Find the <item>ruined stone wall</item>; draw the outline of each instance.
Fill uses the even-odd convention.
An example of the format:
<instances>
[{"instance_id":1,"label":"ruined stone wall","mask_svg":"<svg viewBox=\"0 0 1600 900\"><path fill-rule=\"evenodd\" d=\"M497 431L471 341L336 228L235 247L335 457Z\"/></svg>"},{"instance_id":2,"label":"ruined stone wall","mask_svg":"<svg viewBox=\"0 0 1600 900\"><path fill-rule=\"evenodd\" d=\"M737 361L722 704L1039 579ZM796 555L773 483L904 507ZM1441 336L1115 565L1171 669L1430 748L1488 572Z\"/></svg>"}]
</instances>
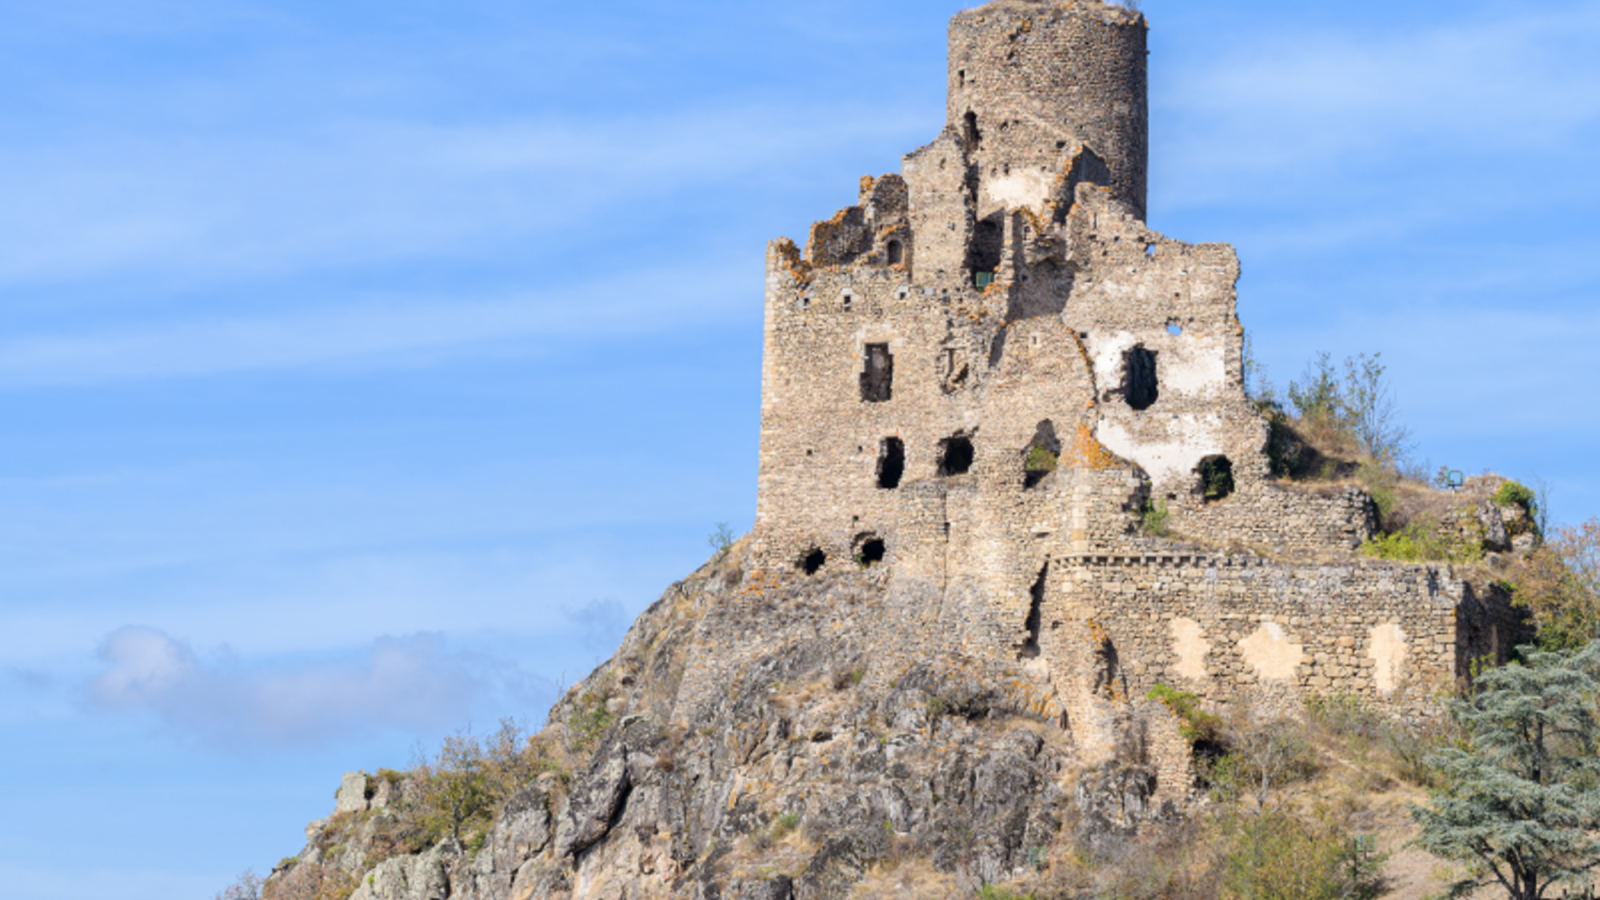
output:
<instances>
[{"instance_id":1,"label":"ruined stone wall","mask_svg":"<svg viewBox=\"0 0 1600 900\"><path fill-rule=\"evenodd\" d=\"M1293 713L1307 694L1343 693L1367 698L1379 707L1425 712L1437 694L1454 689L1470 659L1487 656L1502 662L1516 637L1517 621L1505 592L1458 578L1449 566L1412 565L1362 560L1336 566L1282 565L1257 558L1152 554L1120 557L1081 557L1053 562L1040 643L1064 684L1075 684L1083 678L1070 664L1055 665L1055 646L1077 641L1083 632L1096 629L1114 651L1114 674L1103 676L1136 698L1160 682L1216 702L1247 696L1260 706Z\"/></svg>"},{"instance_id":2,"label":"ruined stone wall","mask_svg":"<svg viewBox=\"0 0 1600 900\"><path fill-rule=\"evenodd\" d=\"M1203 536L1210 541L1265 549L1282 553L1321 554L1354 550L1376 533L1378 512L1369 494L1350 486L1331 496L1279 487L1269 482L1252 483L1224 498L1210 502L1195 494L1170 497L1171 527L1178 534Z\"/></svg>"}]
</instances>

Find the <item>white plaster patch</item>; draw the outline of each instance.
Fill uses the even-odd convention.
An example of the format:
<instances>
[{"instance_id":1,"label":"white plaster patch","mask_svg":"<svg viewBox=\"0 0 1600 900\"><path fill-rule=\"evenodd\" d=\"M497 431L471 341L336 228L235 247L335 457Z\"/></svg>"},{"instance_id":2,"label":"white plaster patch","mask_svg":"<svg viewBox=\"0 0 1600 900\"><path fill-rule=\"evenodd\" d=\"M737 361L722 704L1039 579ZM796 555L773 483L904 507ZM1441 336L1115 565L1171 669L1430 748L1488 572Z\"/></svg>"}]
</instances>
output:
<instances>
[{"instance_id":1,"label":"white plaster patch","mask_svg":"<svg viewBox=\"0 0 1600 900\"><path fill-rule=\"evenodd\" d=\"M1198 622L1187 618L1176 618L1170 623L1173 643L1173 652L1178 657L1174 669L1181 677L1202 682L1209 676L1204 661L1213 644L1205 640L1203 628Z\"/></svg>"},{"instance_id":2,"label":"white plaster patch","mask_svg":"<svg viewBox=\"0 0 1600 900\"><path fill-rule=\"evenodd\" d=\"M1123 355L1140 341L1129 331L1102 334L1091 332L1087 345L1093 364L1097 387L1103 392L1120 383L1123 375Z\"/></svg>"},{"instance_id":3,"label":"white plaster patch","mask_svg":"<svg viewBox=\"0 0 1600 900\"><path fill-rule=\"evenodd\" d=\"M1281 625L1271 622L1263 622L1255 632L1239 642L1238 647L1246 663L1250 665L1262 680L1281 681L1293 680L1297 674L1297 668L1305 658L1303 644L1293 643Z\"/></svg>"},{"instance_id":4,"label":"white plaster patch","mask_svg":"<svg viewBox=\"0 0 1600 900\"><path fill-rule=\"evenodd\" d=\"M1102 392L1118 386L1123 378L1124 354L1137 343L1157 353L1157 376L1161 395L1203 395L1216 392L1226 386L1226 341L1213 337L1175 336L1163 331L1142 336L1125 331L1105 334L1092 334L1087 342L1094 368L1098 387Z\"/></svg>"},{"instance_id":5,"label":"white plaster patch","mask_svg":"<svg viewBox=\"0 0 1600 900\"><path fill-rule=\"evenodd\" d=\"M1012 174L985 180L983 190L990 200L1010 210L1015 210L1025 206L1037 210L1041 209L1050 192L1054 179L1053 174L1048 172L1023 171Z\"/></svg>"},{"instance_id":6,"label":"white plaster patch","mask_svg":"<svg viewBox=\"0 0 1600 900\"><path fill-rule=\"evenodd\" d=\"M1220 391L1226 385L1226 344L1218 338L1188 338L1163 335L1162 341L1146 343L1158 350L1157 365L1158 386L1162 394L1171 391L1178 394L1199 395Z\"/></svg>"},{"instance_id":7,"label":"white plaster patch","mask_svg":"<svg viewBox=\"0 0 1600 900\"><path fill-rule=\"evenodd\" d=\"M1407 650L1404 632L1398 624L1387 623L1375 626L1370 632L1368 655L1374 662L1374 683L1380 694L1391 695L1399 684Z\"/></svg>"},{"instance_id":8,"label":"white plaster patch","mask_svg":"<svg viewBox=\"0 0 1600 900\"><path fill-rule=\"evenodd\" d=\"M1203 458L1224 452L1220 435L1221 416L1209 415L1185 415L1172 418L1167 422L1168 441L1156 442L1137 439L1124 425L1115 419L1103 419L1096 430L1096 437L1107 449L1121 457L1135 462L1149 474L1154 485L1188 484L1193 478L1193 472Z\"/></svg>"}]
</instances>

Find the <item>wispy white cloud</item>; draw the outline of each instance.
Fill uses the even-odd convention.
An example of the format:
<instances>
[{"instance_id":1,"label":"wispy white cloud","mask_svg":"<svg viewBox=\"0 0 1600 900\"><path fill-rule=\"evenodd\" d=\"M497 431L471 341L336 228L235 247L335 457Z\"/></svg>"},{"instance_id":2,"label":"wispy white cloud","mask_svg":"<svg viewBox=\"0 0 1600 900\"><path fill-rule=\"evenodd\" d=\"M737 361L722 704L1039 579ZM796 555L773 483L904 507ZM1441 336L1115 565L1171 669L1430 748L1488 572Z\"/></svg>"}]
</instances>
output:
<instances>
[{"instance_id":1,"label":"wispy white cloud","mask_svg":"<svg viewBox=\"0 0 1600 900\"><path fill-rule=\"evenodd\" d=\"M56 333L22 334L0 339L0 389L52 385L77 385L328 365L399 364L514 342L526 358L529 340L576 336L640 334L661 328L676 328L741 309L754 316L759 309L760 272L753 265L643 270L528 292L476 297L401 297L385 302L352 302L307 310L232 316L193 316L118 325L100 324Z\"/></svg>"},{"instance_id":2,"label":"wispy white cloud","mask_svg":"<svg viewBox=\"0 0 1600 900\"><path fill-rule=\"evenodd\" d=\"M441 636L432 634L380 639L356 661L247 665L225 654L214 660L203 660L189 645L153 628L126 626L109 635L97 653L105 669L84 686L92 706L112 713L153 713L168 729L230 751L293 745L315 745L385 729L430 730L459 722L482 701L500 691L529 696L547 685L495 660L450 650Z\"/></svg>"},{"instance_id":3,"label":"wispy white cloud","mask_svg":"<svg viewBox=\"0 0 1600 900\"><path fill-rule=\"evenodd\" d=\"M408 263L515 252L540 235L584 229L602 240L611 221L636 215L639 203L777 170L799 158L820 157L875 135L910 133L918 123L865 108L828 110L829 130L810 127L821 113L741 107L584 119L470 121L455 125L347 114L332 122L304 121L277 135L217 133L202 123L176 122L165 132L47 134L0 150L0 284L19 286L117 276L191 284L400 260Z\"/></svg>"}]
</instances>

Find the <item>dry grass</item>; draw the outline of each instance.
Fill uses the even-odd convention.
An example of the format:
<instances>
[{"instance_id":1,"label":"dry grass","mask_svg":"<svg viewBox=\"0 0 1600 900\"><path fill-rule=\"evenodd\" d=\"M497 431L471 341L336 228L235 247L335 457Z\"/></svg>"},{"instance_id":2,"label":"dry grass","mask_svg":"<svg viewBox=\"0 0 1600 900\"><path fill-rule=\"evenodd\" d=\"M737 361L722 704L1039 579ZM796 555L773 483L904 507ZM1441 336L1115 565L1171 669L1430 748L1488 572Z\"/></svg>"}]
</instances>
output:
<instances>
[{"instance_id":1,"label":"dry grass","mask_svg":"<svg viewBox=\"0 0 1600 900\"><path fill-rule=\"evenodd\" d=\"M952 875L936 871L928 861L923 859L897 858L892 856L871 869L863 880L857 884L850 895L853 900L877 900L891 897L906 900L943 900L947 898L970 897L974 894L971 888L966 888Z\"/></svg>"},{"instance_id":2,"label":"dry grass","mask_svg":"<svg viewBox=\"0 0 1600 900\"><path fill-rule=\"evenodd\" d=\"M778 875L786 875L795 879L799 878L818 849L818 845L799 828L784 831L781 837L773 840L766 839L771 831L740 838L719 866L731 878L768 880Z\"/></svg>"}]
</instances>

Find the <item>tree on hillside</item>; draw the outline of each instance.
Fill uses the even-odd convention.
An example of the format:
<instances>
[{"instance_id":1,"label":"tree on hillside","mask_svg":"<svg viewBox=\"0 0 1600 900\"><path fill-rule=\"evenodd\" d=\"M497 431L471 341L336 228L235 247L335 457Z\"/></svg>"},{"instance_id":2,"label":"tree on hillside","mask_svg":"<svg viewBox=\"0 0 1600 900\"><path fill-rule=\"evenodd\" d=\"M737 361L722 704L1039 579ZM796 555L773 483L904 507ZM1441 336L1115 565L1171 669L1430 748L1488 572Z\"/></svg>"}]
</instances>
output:
<instances>
[{"instance_id":1,"label":"tree on hillside","mask_svg":"<svg viewBox=\"0 0 1600 900\"><path fill-rule=\"evenodd\" d=\"M1513 900L1542 900L1552 887L1573 888L1590 885L1590 873L1600 862L1600 843L1590 836L1600 827L1600 759L1596 755L1600 726L1595 707L1600 688L1600 641L1577 651L1540 651L1525 647L1526 662L1493 669L1478 675L1470 698L1452 701L1448 710L1467 736L1464 745L1443 750L1429 759L1442 775L1444 786L1433 791L1430 804L1411 808L1422 832L1414 843L1433 854L1467 864L1467 877L1451 887L1453 896L1498 882Z\"/></svg>"},{"instance_id":2,"label":"tree on hillside","mask_svg":"<svg viewBox=\"0 0 1600 900\"><path fill-rule=\"evenodd\" d=\"M1300 380L1290 382L1288 393L1290 402L1302 419L1315 421L1336 428L1358 444L1363 452L1379 463L1392 467L1400 465L1411 449L1411 432L1400 424L1392 390L1385 376L1386 366L1381 363L1381 353L1345 358L1342 379L1328 352L1324 352L1308 365Z\"/></svg>"},{"instance_id":3,"label":"tree on hillside","mask_svg":"<svg viewBox=\"0 0 1600 900\"><path fill-rule=\"evenodd\" d=\"M448 838L453 848L459 851L472 831L481 836L486 831L500 805L514 792L531 781L543 770L541 762L528 750L525 732L514 719L504 719L495 733L481 740L467 730L445 738L438 753L431 757L419 753L415 771L414 789L418 803L419 820L425 830L436 839Z\"/></svg>"},{"instance_id":4,"label":"tree on hillside","mask_svg":"<svg viewBox=\"0 0 1600 900\"><path fill-rule=\"evenodd\" d=\"M1540 643L1548 649L1573 648L1600 637L1600 517L1576 527L1566 527L1546 536L1544 543L1521 563L1514 579L1514 602L1528 610L1538 631Z\"/></svg>"}]
</instances>

